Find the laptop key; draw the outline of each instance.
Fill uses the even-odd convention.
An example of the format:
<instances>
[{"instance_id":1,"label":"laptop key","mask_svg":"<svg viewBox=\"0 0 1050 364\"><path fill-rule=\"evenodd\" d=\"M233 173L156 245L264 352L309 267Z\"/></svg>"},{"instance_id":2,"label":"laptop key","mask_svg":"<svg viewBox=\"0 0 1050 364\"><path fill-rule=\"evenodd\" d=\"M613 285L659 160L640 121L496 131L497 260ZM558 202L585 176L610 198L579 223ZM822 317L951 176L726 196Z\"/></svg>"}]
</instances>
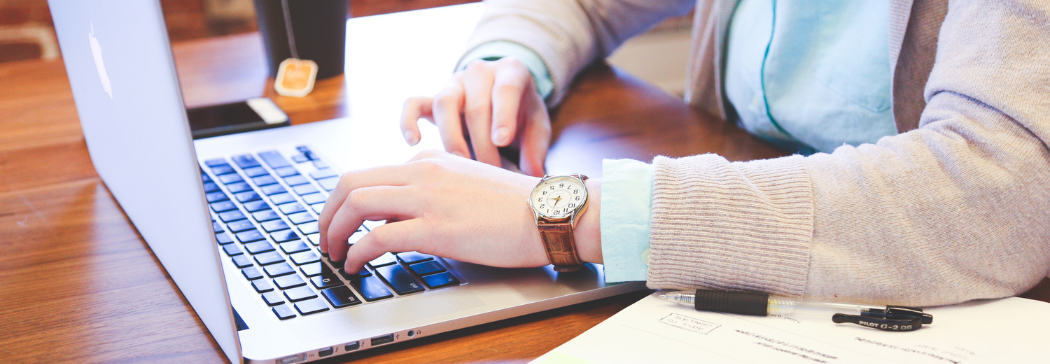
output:
<instances>
[{"instance_id":1,"label":"laptop key","mask_svg":"<svg viewBox=\"0 0 1050 364\"><path fill-rule=\"evenodd\" d=\"M309 173L310 177L316 180L338 176L332 169L328 168L322 168L324 169L319 169Z\"/></svg>"},{"instance_id":2,"label":"laptop key","mask_svg":"<svg viewBox=\"0 0 1050 364\"><path fill-rule=\"evenodd\" d=\"M317 221L311 214L303 212L304 213L300 213L294 214L288 216L293 224L300 224Z\"/></svg>"},{"instance_id":3,"label":"laptop key","mask_svg":"<svg viewBox=\"0 0 1050 364\"><path fill-rule=\"evenodd\" d=\"M284 262L284 258L276 252L269 252L253 256L258 264L265 266L266 265L282 262Z\"/></svg>"},{"instance_id":4,"label":"laptop key","mask_svg":"<svg viewBox=\"0 0 1050 364\"><path fill-rule=\"evenodd\" d=\"M387 289L379 279L373 276L365 277L365 278L351 279L350 283L363 297L367 301L375 301L389 298L393 296L391 292Z\"/></svg>"},{"instance_id":5,"label":"laptop key","mask_svg":"<svg viewBox=\"0 0 1050 364\"><path fill-rule=\"evenodd\" d=\"M316 276L310 278L311 283L318 289L325 289L337 286L342 286L343 284L341 280L337 276L334 272L329 272Z\"/></svg>"},{"instance_id":6,"label":"laptop key","mask_svg":"<svg viewBox=\"0 0 1050 364\"><path fill-rule=\"evenodd\" d=\"M256 280L252 282L252 286L258 293L262 293L266 292L273 291L273 288L271 284L265 280Z\"/></svg>"},{"instance_id":7,"label":"laptop key","mask_svg":"<svg viewBox=\"0 0 1050 364\"><path fill-rule=\"evenodd\" d=\"M291 255L290 257L296 265L301 265L315 262L319 261L320 257L312 251L306 251L308 252L303 252Z\"/></svg>"},{"instance_id":8,"label":"laptop key","mask_svg":"<svg viewBox=\"0 0 1050 364\"><path fill-rule=\"evenodd\" d=\"M210 203L229 200L225 193L221 192L213 192L211 193L207 193L206 196L206 200Z\"/></svg>"},{"instance_id":9,"label":"laptop key","mask_svg":"<svg viewBox=\"0 0 1050 364\"><path fill-rule=\"evenodd\" d=\"M323 203L319 203L311 205L311 209L316 213L319 215L321 214L324 208L325 203L321 202Z\"/></svg>"},{"instance_id":10,"label":"laptop key","mask_svg":"<svg viewBox=\"0 0 1050 364\"><path fill-rule=\"evenodd\" d=\"M373 260L368 263L373 268L384 266L396 263L396 258L393 254L388 252Z\"/></svg>"},{"instance_id":11,"label":"laptop key","mask_svg":"<svg viewBox=\"0 0 1050 364\"><path fill-rule=\"evenodd\" d=\"M263 275L259 272L257 268L253 267L249 267L241 270L242 274L249 280L253 280L258 279L263 277Z\"/></svg>"},{"instance_id":12,"label":"laptop key","mask_svg":"<svg viewBox=\"0 0 1050 364\"><path fill-rule=\"evenodd\" d=\"M300 301L317 297L315 293L308 287L297 287L299 288L294 288L284 291L286 298L293 302Z\"/></svg>"},{"instance_id":13,"label":"laptop key","mask_svg":"<svg viewBox=\"0 0 1050 364\"><path fill-rule=\"evenodd\" d=\"M293 310L287 305L281 304L281 305L273 307L273 311L280 320L284 320L289 319L297 317L296 316Z\"/></svg>"},{"instance_id":14,"label":"laptop key","mask_svg":"<svg viewBox=\"0 0 1050 364\"><path fill-rule=\"evenodd\" d=\"M327 201L327 197L320 194L309 194L301 196L306 204L313 205L311 204L323 203Z\"/></svg>"},{"instance_id":15,"label":"laptop key","mask_svg":"<svg viewBox=\"0 0 1050 364\"><path fill-rule=\"evenodd\" d=\"M232 183L227 185L227 189L232 193L238 193L242 192L251 191L252 187L246 183L242 182L238 182L236 183Z\"/></svg>"},{"instance_id":16,"label":"laptop key","mask_svg":"<svg viewBox=\"0 0 1050 364\"><path fill-rule=\"evenodd\" d=\"M223 233L215 234L218 244L223 245L233 243L233 238L231 237L227 234Z\"/></svg>"},{"instance_id":17,"label":"laptop key","mask_svg":"<svg viewBox=\"0 0 1050 364\"><path fill-rule=\"evenodd\" d=\"M216 233L222 232L225 231L221 224L218 223L213 220L212 225L213 223L213 232Z\"/></svg>"},{"instance_id":18,"label":"laptop key","mask_svg":"<svg viewBox=\"0 0 1050 364\"><path fill-rule=\"evenodd\" d=\"M294 269L288 264L283 262L282 263L265 266L264 270L268 276L272 278L281 276L293 273Z\"/></svg>"},{"instance_id":19,"label":"laptop key","mask_svg":"<svg viewBox=\"0 0 1050 364\"><path fill-rule=\"evenodd\" d=\"M272 220L274 221L269 221L262 224L263 229L267 232L270 233L277 231L289 229L289 226L282 220Z\"/></svg>"},{"instance_id":20,"label":"laptop key","mask_svg":"<svg viewBox=\"0 0 1050 364\"><path fill-rule=\"evenodd\" d=\"M244 192L236 194L235 197L238 201L242 203L260 200L261 198L256 192L252 191L247 191L249 192Z\"/></svg>"},{"instance_id":21,"label":"laptop key","mask_svg":"<svg viewBox=\"0 0 1050 364\"><path fill-rule=\"evenodd\" d=\"M315 246L319 246L319 233L314 233L316 234L311 234L307 235L307 239L309 240L311 244Z\"/></svg>"},{"instance_id":22,"label":"laptop key","mask_svg":"<svg viewBox=\"0 0 1050 364\"><path fill-rule=\"evenodd\" d=\"M265 240L265 237L257 230L251 230L239 233L236 234L237 240L243 243L248 243L256 241Z\"/></svg>"},{"instance_id":23,"label":"laptop key","mask_svg":"<svg viewBox=\"0 0 1050 364\"><path fill-rule=\"evenodd\" d=\"M218 202L210 204L211 209L216 213L220 213L238 209L231 201L225 200Z\"/></svg>"},{"instance_id":24,"label":"laptop key","mask_svg":"<svg viewBox=\"0 0 1050 364\"><path fill-rule=\"evenodd\" d=\"M240 168L244 169L261 166L258 162L253 156L249 154L243 155L238 155L231 158L235 164L237 164Z\"/></svg>"},{"instance_id":25,"label":"laptop key","mask_svg":"<svg viewBox=\"0 0 1050 364\"><path fill-rule=\"evenodd\" d=\"M282 243L288 241L294 240L299 238L294 231L290 230L281 230L283 231L278 231L270 234L270 236L275 242Z\"/></svg>"},{"instance_id":26,"label":"laptop key","mask_svg":"<svg viewBox=\"0 0 1050 364\"><path fill-rule=\"evenodd\" d=\"M223 164L212 167L211 166L211 171L216 175L223 175L233 173L235 173L235 170L230 165L226 164Z\"/></svg>"},{"instance_id":27,"label":"laptop key","mask_svg":"<svg viewBox=\"0 0 1050 364\"><path fill-rule=\"evenodd\" d=\"M244 182L243 178L240 175L236 174L226 174L228 175L223 175L218 177L218 180L224 184L228 185L233 183Z\"/></svg>"},{"instance_id":28,"label":"laptop key","mask_svg":"<svg viewBox=\"0 0 1050 364\"><path fill-rule=\"evenodd\" d=\"M251 243L245 244L244 247L249 253L253 255L274 251L275 249L269 242L265 241L258 241Z\"/></svg>"},{"instance_id":29,"label":"laptop key","mask_svg":"<svg viewBox=\"0 0 1050 364\"><path fill-rule=\"evenodd\" d=\"M261 159L269 166L274 169L283 167L290 166L290 164L279 152L275 151L266 151L258 153L258 154Z\"/></svg>"},{"instance_id":30,"label":"laptop key","mask_svg":"<svg viewBox=\"0 0 1050 364\"><path fill-rule=\"evenodd\" d=\"M249 177L258 177L266 175L270 175L269 174L264 168L260 167L253 167L245 169L244 168L244 173Z\"/></svg>"},{"instance_id":31,"label":"laptop key","mask_svg":"<svg viewBox=\"0 0 1050 364\"><path fill-rule=\"evenodd\" d=\"M287 192L283 186L279 185L270 185L266 186L261 186L261 190L264 194L268 196Z\"/></svg>"},{"instance_id":32,"label":"laptop key","mask_svg":"<svg viewBox=\"0 0 1050 364\"><path fill-rule=\"evenodd\" d=\"M312 222L310 223L306 223L298 225L299 230L304 234L307 235L317 233L319 232L318 223L316 222Z\"/></svg>"},{"instance_id":33,"label":"laptop key","mask_svg":"<svg viewBox=\"0 0 1050 364\"><path fill-rule=\"evenodd\" d=\"M319 191L312 185L307 184L305 185L301 185L293 187L293 191L298 195L302 196L305 195L314 194Z\"/></svg>"},{"instance_id":34,"label":"laptop key","mask_svg":"<svg viewBox=\"0 0 1050 364\"><path fill-rule=\"evenodd\" d=\"M423 286L416 281L412 276L399 265L390 265L382 267L376 269L376 274L382 278L400 295L404 295L417 292L420 292L424 290Z\"/></svg>"},{"instance_id":35,"label":"laptop key","mask_svg":"<svg viewBox=\"0 0 1050 364\"><path fill-rule=\"evenodd\" d=\"M413 251L411 252L405 252L396 254L399 260L407 264L412 264L433 259L433 256L427 255Z\"/></svg>"},{"instance_id":36,"label":"laptop key","mask_svg":"<svg viewBox=\"0 0 1050 364\"><path fill-rule=\"evenodd\" d=\"M213 182L213 180L211 178L211 177L204 173L203 168L200 172L202 177L202 182L208 183L209 182Z\"/></svg>"},{"instance_id":37,"label":"laptop key","mask_svg":"<svg viewBox=\"0 0 1050 364\"><path fill-rule=\"evenodd\" d=\"M224 164L228 164L224 158L215 158L217 159L212 159L205 161L205 165L209 167L212 167Z\"/></svg>"},{"instance_id":38,"label":"laptop key","mask_svg":"<svg viewBox=\"0 0 1050 364\"><path fill-rule=\"evenodd\" d=\"M224 251L229 256L235 256L243 254L243 251L235 244L228 244L230 245L226 245L222 246Z\"/></svg>"},{"instance_id":39,"label":"laptop key","mask_svg":"<svg viewBox=\"0 0 1050 364\"><path fill-rule=\"evenodd\" d=\"M207 182L203 184L204 191L207 193L215 192L220 191L220 189L216 183L212 182Z\"/></svg>"},{"instance_id":40,"label":"laptop key","mask_svg":"<svg viewBox=\"0 0 1050 364\"><path fill-rule=\"evenodd\" d=\"M322 295L331 303L333 307L338 308L346 307L362 303L361 301L346 285L333 288L327 289L321 291Z\"/></svg>"},{"instance_id":41,"label":"laptop key","mask_svg":"<svg viewBox=\"0 0 1050 364\"><path fill-rule=\"evenodd\" d=\"M279 292L268 292L261 295L265 303L269 306L275 306L281 304L285 302L283 295Z\"/></svg>"},{"instance_id":42,"label":"laptop key","mask_svg":"<svg viewBox=\"0 0 1050 364\"><path fill-rule=\"evenodd\" d=\"M258 222L264 222L278 219L280 218L278 214L272 210L266 209L268 210L264 210L252 213L253 218Z\"/></svg>"},{"instance_id":43,"label":"laptop key","mask_svg":"<svg viewBox=\"0 0 1050 364\"><path fill-rule=\"evenodd\" d=\"M249 230L254 229L254 225L250 221L246 220L240 220L228 223L227 226L232 233L237 233Z\"/></svg>"},{"instance_id":44,"label":"laptop key","mask_svg":"<svg viewBox=\"0 0 1050 364\"><path fill-rule=\"evenodd\" d=\"M321 262L314 262L316 263L311 263L300 266L299 269L306 277L313 277L321 274L326 271L330 273L331 269Z\"/></svg>"},{"instance_id":45,"label":"laptop key","mask_svg":"<svg viewBox=\"0 0 1050 364\"><path fill-rule=\"evenodd\" d=\"M253 266L253 265L250 259L246 256L243 255L233 256L232 259L233 263L239 268L244 268L248 267Z\"/></svg>"},{"instance_id":46,"label":"laptop key","mask_svg":"<svg viewBox=\"0 0 1050 364\"><path fill-rule=\"evenodd\" d=\"M296 201L294 197L287 193L283 193L270 196L270 201L276 205L280 205L292 203Z\"/></svg>"},{"instance_id":47,"label":"laptop key","mask_svg":"<svg viewBox=\"0 0 1050 364\"><path fill-rule=\"evenodd\" d=\"M317 181L320 186L327 191L332 191L338 184L339 178L331 177L332 178L321 179Z\"/></svg>"},{"instance_id":48,"label":"laptop key","mask_svg":"<svg viewBox=\"0 0 1050 364\"><path fill-rule=\"evenodd\" d=\"M372 276L372 273L366 269L362 268L360 272L353 274L347 272L341 268L337 272L345 279L350 280L362 278ZM338 266L342 266L342 262L336 265Z\"/></svg>"},{"instance_id":49,"label":"laptop key","mask_svg":"<svg viewBox=\"0 0 1050 364\"><path fill-rule=\"evenodd\" d=\"M409 267L412 271L421 276L445 271L445 269L442 265L435 261L428 261L422 263L414 264Z\"/></svg>"},{"instance_id":50,"label":"laptop key","mask_svg":"<svg viewBox=\"0 0 1050 364\"><path fill-rule=\"evenodd\" d=\"M288 254L293 254L301 252L311 250L308 246L300 240L296 240L280 244L281 250Z\"/></svg>"},{"instance_id":51,"label":"laptop key","mask_svg":"<svg viewBox=\"0 0 1050 364\"><path fill-rule=\"evenodd\" d=\"M327 311L329 308L324 304L322 300L318 299L312 299L312 300L294 303L296 308L302 315L307 315L320 312Z\"/></svg>"},{"instance_id":52,"label":"laptop key","mask_svg":"<svg viewBox=\"0 0 1050 364\"><path fill-rule=\"evenodd\" d=\"M284 178L285 183L286 183L290 186L292 186L305 185L310 183L306 178L300 175L294 175L296 176L292 176Z\"/></svg>"},{"instance_id":53,"label":"laptop key","mask_svg":"<svg viewBox=\"0 0 1050 364\"><path fill-rule=\"evenodd\" d=\"M293 161L297 163L305 163L310 161L306 156L300 153L292 156Z\"/></svg>"},{"instance_id":54,"label":"laptop key","mask_svg":"<svg viewBox=\"0 0 1050 364\"><path fill-rule=\"evenodd\" d=\"M294 203L288 203L278 206L281 212L285 214L285 215L289 215L305 211L305 208L301 204L292 202Z\"/></svg>"},{"instance_id":55,"label":"laptop key","mask_svg":"<svg viewBox=\"0 0 1050 364\"><path fill-rule=\"evenodd\" d=\"M434 274L422 277L423 280L426 285L431 288L438 288L447 286L458 285L460 282L448 272L444 272L442 273Z\"/></svg>"},{"instance_id":56,"label":"laptop key","mask_svg":"<svg viewBox=\"0 0 1050 364\"><path fill-rule=\"evenodd\" d=\"M277 183L277 180L273 177L269 175L258 177L252 179L253 183L257 186L263 186L272 185Z\"/></svg>"},{"instance_id":57,"label":"laptop key","mask_svg":"<svg viewBox=\"0 0 1050 364\"><path fill-rule=\"evenodd\" d=\"M283 276L273 279L275 285L282 290L288 289L305 285L306 283L301 277L296 274L292 274Z\"/></svg>"},{"instance_id":58,"label":"laptop key","mask_svg":"<svg viewBox=\"0 0 1050 364\"><path fill-rule=\"evenodd\" d=\"M291 166L277 168L274 170L277 175L283 178L283 177L287 177L299 174L299 173L295 168Z\"/></svg>"},{"instance_id":59,"label":"laptop key","mask_svg":"<svg viewBox=\"0 0 1050 364\"><path fill-rule=\"evenodd\" d=\"M252 213L264 210L270 209L270 206L264 201L252 201L244 204L245 209L249 212Z\"/></svg>"},{"instance_id":60,"label":"laptop key","mask_svg":"<svg viewBox=\"0 0 1050 364\"><path fill-rule=\"evenodd\" d=\"M229 211L218 214L219 218L224 222L228 222L246 219L242 212L238 210L232 210L234 211Z\"/></svg>"}]
</instances>

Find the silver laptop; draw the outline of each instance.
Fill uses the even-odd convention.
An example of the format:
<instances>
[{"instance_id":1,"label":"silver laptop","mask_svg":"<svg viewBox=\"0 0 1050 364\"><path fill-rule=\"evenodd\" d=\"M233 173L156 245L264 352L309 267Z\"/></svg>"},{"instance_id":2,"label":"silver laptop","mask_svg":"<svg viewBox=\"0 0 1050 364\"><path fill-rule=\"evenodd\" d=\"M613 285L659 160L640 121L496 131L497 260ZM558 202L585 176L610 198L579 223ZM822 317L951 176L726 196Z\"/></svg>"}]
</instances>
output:
<instances>
[{"instance_id":1,"label":"silver laptop","mask_svg":"<svg viewBox=\"0 0 1050 364\"><path fill-rule=\"evenodd\" d=\"M341 171L401 162L428 145L409 148L398 137L396 116L384 121L358 122L350 118L192 141L159 1L152 0L48 0L87 144L96 171L231 361L291 363L356 352L516 316L643 289L642 283L605 286L602 266L593 264L581 272L560 275L549 268L496 269L413 252L387 254L369 264L367 270L355 275L345 273L318 252L316 217ZM367 234L371 221L355 235Z\"/></svg>"}]
</instances>

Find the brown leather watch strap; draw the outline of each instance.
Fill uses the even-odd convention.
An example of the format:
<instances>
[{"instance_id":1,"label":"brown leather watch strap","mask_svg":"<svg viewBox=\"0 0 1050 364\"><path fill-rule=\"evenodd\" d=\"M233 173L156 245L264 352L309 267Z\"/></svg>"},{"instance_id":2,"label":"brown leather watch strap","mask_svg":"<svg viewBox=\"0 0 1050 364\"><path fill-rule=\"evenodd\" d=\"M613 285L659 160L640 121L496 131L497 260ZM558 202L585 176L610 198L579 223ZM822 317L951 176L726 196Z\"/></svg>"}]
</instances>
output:
<instances>
[{"instance_id":1,"label":"brown leather watch strap","mask_svg":"<svg viewBox=\"0 0 1050 364\"><path fill-rule=\"evenodd\" d=\"M577 254L571 222L555 223L541 221L537 224L549 261L554 265L554 269L559 272L569 272L581 269L583 263Z\"/></svg>"}]
</instances>

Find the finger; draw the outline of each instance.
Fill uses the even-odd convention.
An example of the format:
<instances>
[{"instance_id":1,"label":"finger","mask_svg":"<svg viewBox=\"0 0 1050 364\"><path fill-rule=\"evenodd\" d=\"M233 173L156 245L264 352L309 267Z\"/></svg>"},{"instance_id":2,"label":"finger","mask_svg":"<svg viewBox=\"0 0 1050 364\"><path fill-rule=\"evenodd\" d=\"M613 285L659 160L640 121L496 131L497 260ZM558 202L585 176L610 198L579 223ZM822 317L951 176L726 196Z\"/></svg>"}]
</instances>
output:
<instances>
[{"instance_id":1,"label":"finger","mask_svg":"<svg viewBox=\"0 0 1050 364\"><path fill-rule=\"evenodd\" d=\"M376 186L405 186L410 182L415 172L410 171L410 167L405 165L394 165L392 166L384 166L358 171L347 172L342 175L336 188L332 190L318 219L320 238L319 247L323 253L328 253L328 237L327 232L335 214L343 204L349 193L357 188Z\"/></svg>"},{"instance_id":2,"label":"finger","mask_svg":"<svg viewBox=\"0 0 1050 364\"><path fill-rule=\"evenodd\" d=\"M481 72L469 72L464 74L463 80L466 96L464 111L465 119L475 158L482 163L498 166L500 161L498 151L491 139L492 117L492 93L493 79L491 73Z\"/></svg>"},{"instance_id":3,"label":"finger","mask_svg":"<svg viewBox=\"0 0 1050 364\"><path fill-rule=\"evenodd\" d=\"M400 124L403 135L406 141L410 145L416 145L420 140L421 136L418 125L418 120L423 117L432 118L433 108L433 98L427 97L414 97L406 100L403 105L401 124Z\"/></svg>"},{"instance_id":4,"label":"finger","mask_svg":"<svg viewBox=\"0 0 1050 364\"><path fill-rule=\"evenodd\" d=\"M347 241L351 235L358 231L365 220L401 220L415 217L418 198L414 195L412 187L400 187L381 186L356 189L349 194L335 214L326 232L329 238L328 253L332 261L341 261L345 259L348 246Z\"/></svg>"},{"instance_id":5,"label":"finger","mask_svg":"<svg viewBox=\"0 0 1050 364\"><path fill-rule=\"evenodd\" d=\"M532 87L532 78L528 71L515 60L511 59L505 59L497 62L515 62L516 65L503 65L497 70L493 84L492 93L493 126L491 138L494 144L501 147L506 146L512 142L517 128L519 112L526 90Z\"/></svg>"},{"instance_id":6,"label":"finger","mask_svg":"<svg viewBox=\"0 0 1050 364\"><path fill-rule=\"evenodd\" d=\"M544 104L536 92L531 92L525 96L527 107L523 112L524 128L522 137L519 166L523 172L529 175L539 177L545 175L545 159L550 146L551 130L549 115Z\"/></svg>"},{"instance_id":7,"label":"finger","mask_svg":"<svg viewBox=\"0 0 1050 364\"><path fill-rule=\"evenodd\" d=\"M460 156L469 158L470 153L465 140L462 128L462 121L460 117L464 100L464 95L463 86L458 77L455 77L446 87L446 88L435 97L432 107L435 123L439 128L445 150L449 152Z\"/></svg>"},{"instance_id":8,"label":"finger","mask_svg":"<svg viewBox=\"0 0 1050 364\"><path fill-rule=\"evenodd\" d=\"M372 230L350 247L344 266L346 272L359 272L365 264L388 252L412 251L421 250L419 246L425 242L430 242L426 238L430 233L426 224L420 219L412 219L384 224Z\"/></svg>"}]
</instances>

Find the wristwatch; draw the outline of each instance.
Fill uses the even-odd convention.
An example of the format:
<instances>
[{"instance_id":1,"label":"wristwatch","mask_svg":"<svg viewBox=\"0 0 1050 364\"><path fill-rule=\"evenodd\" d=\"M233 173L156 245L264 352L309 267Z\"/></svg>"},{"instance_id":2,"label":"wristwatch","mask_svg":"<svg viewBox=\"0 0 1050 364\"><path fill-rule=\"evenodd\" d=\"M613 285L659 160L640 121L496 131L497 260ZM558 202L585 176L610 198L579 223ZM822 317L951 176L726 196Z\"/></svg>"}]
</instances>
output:
<instances>
[{"instance_id":1,"label":"wristwatch","mask_svg":"<svg viewBox=\"0 0 1050 364\"><path fill-rule=\"evenodd\" d=\"M587 208L588 194L585 183L586 176L578 174L572 175L544 176L533 190L528 202L534 213L536 221L549 261L554 265L554 269L559 272L569 272L581 269L584 264L577 253L573 230L577 221Z\"/></svg>"}]
</instances>

